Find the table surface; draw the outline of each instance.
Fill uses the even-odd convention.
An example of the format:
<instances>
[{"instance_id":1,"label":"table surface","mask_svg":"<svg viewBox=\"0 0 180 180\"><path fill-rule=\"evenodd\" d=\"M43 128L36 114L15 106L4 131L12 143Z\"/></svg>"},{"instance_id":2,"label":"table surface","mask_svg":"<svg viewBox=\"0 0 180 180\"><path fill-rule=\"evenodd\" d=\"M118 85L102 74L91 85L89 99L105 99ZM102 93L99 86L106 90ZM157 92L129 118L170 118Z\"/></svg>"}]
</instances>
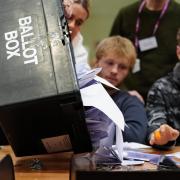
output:
<instances>
[{"instance_id":1,"label":"table surface","mask_svg":"<svg viewBox=\"0 0 180 180\"><path fill-rule=\"evenodd\" d=\"M0 159L2 159L6 154L10 154L13 160L14 167L15 171L15 176L16 180L69 180L70 164L73 154L72 152L60 153L44 155L33 156L19 157L15 157L15 156L10 146L2 146L0 150ZM169 153L180 152L180 146L167 151L160 151L153 149L146 149L145 152L159 154L165 154ZM39 159L42 164L43 165L41 170L36 170L31 168L31 165L33 161L33 159ZM157 167L147 162L146 162L142 165L134 167L138 170L154 169Z\"/></svg>"},{"instance_id":2,"label":"table surface","mask_svg":"<svg viewBox=\"0 0 180 180\"><path fill-rule=\"evenodd\" d=\"M0 150L0 159L2 159L6 154L10 154L12 158L14 166L15 174L15 179L18 180L69 180L69 175L70 161L72 157L73 153L72 152L60 153L51 154L45 155L32 156L20 157L16 157L13 152L11 147L9 146L2 146ZM42 164L42 169L40 170L32 169L32 164L34 159L39 159Z\"/></svg>"}]
</instances>

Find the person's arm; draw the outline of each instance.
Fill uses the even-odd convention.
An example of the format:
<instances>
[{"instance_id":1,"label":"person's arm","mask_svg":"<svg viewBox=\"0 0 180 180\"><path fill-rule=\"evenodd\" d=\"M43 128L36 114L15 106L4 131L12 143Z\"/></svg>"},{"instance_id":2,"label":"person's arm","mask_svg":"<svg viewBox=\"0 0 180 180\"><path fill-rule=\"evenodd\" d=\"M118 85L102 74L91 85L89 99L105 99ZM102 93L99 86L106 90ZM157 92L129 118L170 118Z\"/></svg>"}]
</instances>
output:
<instances>
[{"instance_id":1,"label":"person's arm","mask_svg":"<svg viewBox=\"0 0 180 180\"><path fill-rule=\"evenodd\" d=\"M121 32L121 28L123 21L123 16L122 11L121 9L115 18L115 20L114 21L109 35L111 36L116 35L122 35Z\"/></svg>"},{"instance_id":2,"label":"person's arm","mask_svg":"<svg viewBox=\"0 0 180 180\"><path fill-rule=\"evenodd\" d=\"M126 95L126 96L123 101L120 108L124 116L125 122L127 126L125 126L125 131L124 129L123 135L124 141L131 142L145 143L145 141L147 133L147 118L144 106L137 97L129 95Z\"/></svg>"},{"instance_id":3,"label":"person's arm","mask_svg":"<svg viewBox=\"0 0 180 180\"><path fill-rule=\"evenodd\" d=\"M165 93L165 88L159 80L158 82L157 82L153 85L148 94L146 106L147 113L149 122L148 123L148 143L154 147L162 149L167 149L174 145L176 140L179 135L179 131L173 128L168 125L168 115L167 117L168 112L167 112L170 107L168 107L168 102L165 101L165 97L164 94L168 95Z\"/></svg>"},{"instance_id":4,"label":"person's arm","mask_svg":"<svg viewBox=\"0 0 180 180\"><path fill-rule=\"evenodd\" d=\"M63 0L63 4L65 12L63 13L65 13L65 17L68 18L71 16L72 12L71 7L72 2L73 4L73 0Z\"/></svg>"}]
</instances>

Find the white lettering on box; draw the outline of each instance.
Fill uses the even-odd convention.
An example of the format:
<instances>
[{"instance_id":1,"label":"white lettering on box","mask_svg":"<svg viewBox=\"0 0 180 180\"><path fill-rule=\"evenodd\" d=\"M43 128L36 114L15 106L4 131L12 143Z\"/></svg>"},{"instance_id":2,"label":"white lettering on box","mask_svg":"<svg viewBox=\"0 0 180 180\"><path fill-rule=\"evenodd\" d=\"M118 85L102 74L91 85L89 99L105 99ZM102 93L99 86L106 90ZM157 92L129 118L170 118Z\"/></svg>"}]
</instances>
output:
<instances>
[{"instance_id":1,"label":"white lettering on box","mask_svg":"<svg viewBox=\"0 0 180 180\"><path fill-rule=\"evenodd\" d=\"M17 31L12 31L8 32L4 34L5 36L5 40L7 41L6 43L6 47L7 51L6 52L8 56L7 55L7 60L8 60L14 56L20 56L19 41L17 39L18 35Z\"/></svg>"},{"instance_id":2,"label":"white lettering on box","mask_svg":"<svg viewBox=\"0 0 180 180\"><path fill-rule=\"evenodd\" d=\"M19 21L19 25L22 26L28 25L31 24L32 21L31 16L27 16L27 17L20 18Z\"/></svg>"},{"instance_id":3,"label":"white lettering on box","mask_svg":"<svg viewBox=\"0 0 180 180\"><path fill-rule=\"evenodd\" d=\"M5 33L6 46L7 60L8 60L14 57L15 56L23 56L25 60L24 59L24 64L32 64L30 63L38 64L37 52L36 48L33 48L32 40L34 37L34 35L32 23L32 19L33 18L30 16L25 17L21 18L18 20L21 39L22 55L20 52L20 43L18 40L18 32L17 30L8 32Z\"/></svg>"}]
</instances>

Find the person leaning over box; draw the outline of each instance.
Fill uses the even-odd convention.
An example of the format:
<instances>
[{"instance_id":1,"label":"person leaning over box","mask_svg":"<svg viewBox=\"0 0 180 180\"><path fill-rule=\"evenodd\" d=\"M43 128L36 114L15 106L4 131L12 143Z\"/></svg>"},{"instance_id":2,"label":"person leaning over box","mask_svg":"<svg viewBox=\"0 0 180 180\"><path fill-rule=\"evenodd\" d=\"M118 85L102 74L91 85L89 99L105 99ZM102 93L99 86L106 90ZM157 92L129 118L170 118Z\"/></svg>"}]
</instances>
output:
<instances>
[{"instance_id":1,"label":"person leaning over box","mask_svg":"<svg viewBox=\"0 0 180 180\"><path fill-rule=\"evenodd\" d=\"M75 59L76 69L77 73L81 73L79 72L79 68L80 66L84 68L83 72L84 71L86 71L90 70L90 67L88 63L88 52L84 46L83 43L83 37L81 33L81 28L84 23L89 17L90 12L89 11L89 0L63 0L63 3L65 12L65 16L67 20L72 43Z\"/></svg>"}]
</instances>

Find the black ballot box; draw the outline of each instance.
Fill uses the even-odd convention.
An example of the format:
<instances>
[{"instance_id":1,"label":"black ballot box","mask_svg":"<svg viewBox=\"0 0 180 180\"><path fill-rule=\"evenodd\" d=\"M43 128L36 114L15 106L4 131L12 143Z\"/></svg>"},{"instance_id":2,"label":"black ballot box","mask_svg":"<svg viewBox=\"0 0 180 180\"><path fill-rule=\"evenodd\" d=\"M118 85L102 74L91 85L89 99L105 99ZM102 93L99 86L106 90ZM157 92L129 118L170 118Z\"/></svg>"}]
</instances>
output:
<instances>
[{"instance_id":1,"label":"black ballot box","mask_svg":"<svg viewBox=\"0 0 180 180\"><path fill-rule=\"evenodd\" d=\"M103 158L102 156L96 155L92 153L84 153L86 154L82 154L74 155L74 156L71 161L70 176L69 180L97 180L101 179L106 180L118 180L122 179L127 180L132 180L136 179L141 180L149 179L149 178L154 180L175 178L174 179L180 178L180 170L178 169L163 169L163 167L160 171L159 167L148 165L143 165L125 166L121 166L119 163L115 162L111 162L107 161L105 157Z\"/></svg>"},{"instance_id":2,"label":"black ballot box","mask_svg":"<svg viewBox=\"0 0 180 180\"><path fill-rule=\"evenodd\" d=\"M75 70L75 62L68 29L67 22L64 15L64 9L60 0L8 0L0 2L0 58L0 125L14 151L16 156L20 156L72 150L76 153L91 151L92 146L86 125L83 106Z\"/></svg>"},{"instance_id":3,"label":"black ballot box","mask_svg":"<svg viewBox=\"0 0 180 180\"><path fill-rule=\"evenodd\" d=\"M1 128L0 129L0 145L8 145L9 144L7 139Z\"/></svg>"}]
</instances>

